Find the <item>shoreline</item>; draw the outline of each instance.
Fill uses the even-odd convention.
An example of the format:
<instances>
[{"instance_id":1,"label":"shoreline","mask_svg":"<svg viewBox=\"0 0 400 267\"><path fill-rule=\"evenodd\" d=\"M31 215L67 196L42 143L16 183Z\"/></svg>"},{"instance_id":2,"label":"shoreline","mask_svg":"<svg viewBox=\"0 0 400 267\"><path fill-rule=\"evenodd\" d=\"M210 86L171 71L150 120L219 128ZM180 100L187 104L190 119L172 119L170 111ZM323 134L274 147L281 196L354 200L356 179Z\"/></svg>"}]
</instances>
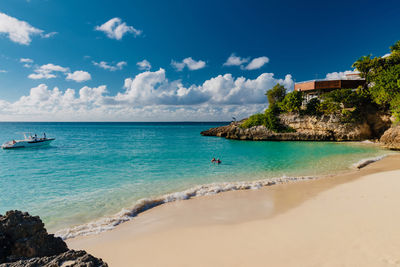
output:
<instances>
[{"instance_id":1,"label":"shoreline","mask_svg":"<svg viewBox=\"0 0 400 267\"><path fill-rule=\"evenodd\" d=\"M381 160L392 153L390 153L370 158L365 158L349 166L348 170L338 172L334 174L328 174L313 176L286 176L270 178L259 180L224 182L219 182L194 186L184 190L170 193L154 197L140 199L130 208L124 208L119 212L113 215L103 217L87 223L73 226L56 231L55 235L65 240L82 236L95 235L104 232L113 230L121 224L132 220L142 213L159 206L172 202L219 194L232 191L251 190L257 190L266 187L288 183L293 183L310 180L321 179L334 176L346 174L365 167L372 163Z\"/></svg>"},{"instance_id":2,"label":"shoreline","mask_svg":"<svg viewBox=\"0 0 400 267\"><path fill-rule=\"evenodd\" d=\"M157 259L151 256L151 250L166 261L164 265L174 265L183 266L195 257L196 249L192 247L199 239L204 241L201 247L193 246L198 248L204 249L211 254L204 257L195 266L207 265L212 266L241 266L246 264L234 263L228 258L212 263L206 259L216 257L208 248L205 242L218 251L221 247L234 245L241 240L247 242L259 242L271 249L268 239L260 239L249 225L257 224L266 224L273 228L280 226L275 221L279 218L295 211L310 203L320 206L322 202L318 198L325 196L343 187L353 186L351 190L357 194L358 183L375 176L392 177L391 171L398 175L400 155L389 155L384 159L359 170L355 170L348 173L319 179L310 180L299 183L285 183L270 187L265 187L258 190L248 190L232 191L214 195L194 198L189 201L177 201L168 203L143 212L133 220L129 221L110 231L104 232L97 235L83 236L66 240L70 247L78 249L84 249L95 255L104 259L113 266L125 266L124 261L136 262L141 266L157 266ZM219 232L228 232L234 236L239 235L236 231L238 227L245 231L250 231L249 235L243 236L238 240L232 241L231 235L221 237ZM172 259L167 253L177 253L178 248L188 253ZM301 221L304 216L303 212L297 212L295 218ZM351 214L340 214L334 221L340 220ZM311 210L306 210L306 214L319 217ZM313 237L313 229L303 230ZM247 255L252 252L244 249L240 254ZM266 231L264 227L256 226L257 231ZM394 187L389 183L379 183L378 185ZM288 242L283 238L274 237L283 242ZM337 204L329 201L329 207ZM257 263L252 261L254 265L261 265L262 261ZM215 236L205 234L211 231ZM175 243L166 247L168 242ZM226 239L231 241L226 243Z\"/></svg>"}]
</instances>

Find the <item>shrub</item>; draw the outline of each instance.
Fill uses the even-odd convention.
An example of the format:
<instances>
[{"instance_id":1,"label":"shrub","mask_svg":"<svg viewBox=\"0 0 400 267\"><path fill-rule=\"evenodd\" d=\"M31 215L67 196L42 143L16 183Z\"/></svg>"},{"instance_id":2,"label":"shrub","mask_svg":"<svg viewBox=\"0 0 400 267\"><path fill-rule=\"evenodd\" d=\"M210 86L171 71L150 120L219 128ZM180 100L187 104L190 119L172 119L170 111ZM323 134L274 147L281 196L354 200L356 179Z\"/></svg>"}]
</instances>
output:
<instances>
[{"instance_id":1,"label":"shrub","mask_svg":"<svg viewBox=\"0 0 400 267\"><path fill-rule=\"evenodd\" d=\"M261 113L257 114L252 115L239 126L242 128L250 128L254 126L265 125L266 123L265 115Z\"/></svg>"},{"instance_id":2,"label":"shrub","mask_svg":"<svg viewBox=\"0 0 400 267\"><path fill-rule=\"evenodd\" d=\"M360 120L361 119L360 116L361 115L358 109L355 108L351 110L347 109L343 109L341 112L341 116L340 121L346 123L354 123Z\"/></svg>"},{"instance_id":3,"label":"shrub","mask_svg":"<svg viewBox=\"0 0 400 267\"><path fill-rule=\"evenodd\" d=\"M279 132L280 128L281 128L280 125L279 119L277 117L278 113L275 112L277 111L272 108L268 108L270 109L266 109L265 114L265 124L266 128L270 130L275 132Z\"/></svg>"},{"instance_id":4,"label":"shrub","mask_svg":"<svg viewBox=\"0 0 400 267\"><path fill-rule=\"evenodd\" d=\"M321 114L320 109L320 105L321 103L319 99L317 98L313 98L307 103L305 112L303 112L307 115L317 116Z\"/></svg>"},{"instance_id":5,"label":"shrub","mask_svg":"<svg viewBox=\"0 0 400 267\"><path fill-rule=\"evenodd\" d=\"M339 112L341 108L339 103L333 101L329 99L328 99L321 102L318 108L318 112L327 115L334 114Z\"/></svg>"},{"instance_id":6,"label":"shrub","mask_svg":"<svg viewBox=\"0 0 400 267\"><path fill-rule=\"evenodd\" d=\"M400 123L400 94L396 94L393 98L390 104L390 108L393 116L394 116L396 125L397 124Z\"/></svg>"},{"instance_id":7,"label":"shrub","mask_svg":"<svg viewBox=\"0 0 400 267\"><path fill-rule=\"evenodd\" d=\"M302 97L302 93L298 91L294 91L292 92L287 94L283 100L279 105L283 112L299 112L301 108L303 99Z\"/></svg>"}]
</instances>

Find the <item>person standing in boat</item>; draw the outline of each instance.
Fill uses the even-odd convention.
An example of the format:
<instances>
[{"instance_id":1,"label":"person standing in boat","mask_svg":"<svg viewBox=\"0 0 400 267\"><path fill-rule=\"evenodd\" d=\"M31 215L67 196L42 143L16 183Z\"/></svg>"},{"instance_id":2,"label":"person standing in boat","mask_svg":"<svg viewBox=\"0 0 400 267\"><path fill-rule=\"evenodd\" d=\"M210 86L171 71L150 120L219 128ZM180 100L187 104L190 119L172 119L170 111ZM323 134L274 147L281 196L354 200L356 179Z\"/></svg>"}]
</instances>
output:
<instances>
[{"instance_id":1,"label":"person standing in boat","mask_svg":"<svg viewBox=\"0 0 400 267\"><path fill-rule=\"evenodd\" d=\"M43 139L46 139L46 133L43 133Z\"/></svg>"}]
</instances>

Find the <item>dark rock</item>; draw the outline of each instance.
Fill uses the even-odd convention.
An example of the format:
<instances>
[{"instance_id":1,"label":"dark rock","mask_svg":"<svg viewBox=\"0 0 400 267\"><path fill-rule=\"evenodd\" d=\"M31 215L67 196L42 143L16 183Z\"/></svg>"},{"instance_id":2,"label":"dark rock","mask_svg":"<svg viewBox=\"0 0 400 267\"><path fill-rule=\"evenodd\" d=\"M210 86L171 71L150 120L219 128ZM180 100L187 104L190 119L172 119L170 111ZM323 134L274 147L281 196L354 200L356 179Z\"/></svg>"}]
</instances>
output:
<instances>
[{"instance_id":1,"label":"dark rock","mask_svg":"<svg viewBox=\"0 0 400 267\"><path fill-rule=\"evenodd\" d=\"M69 265L63 266L108 266L103 261L92 256L83 251L77 251L69 250L65 242L60 238L47 233L43 223L39 217L30 216L28 213L19 211L8 211L5 216L0 216L0 266L60 266L66 261L71 261Z\"/></svg>"},{"instance_id":2,"label":"dark rock","mask_svg":"<svg viewBox=\"0 0 400 267\"><path fill-rule=\"evenodd\" d=\"M46 267L54 267L61 266L66 267L70 266L89 267L105 267L109 266L100 259L96 258L89 254L84 251L78 251L71 250L55 256L45 257L40 257L42 258L37 257L25 260L20 260L15 262L0 264L0 267L23 267L21 266L30 267L37 267L41 266Z\"/></svg>"},{"instance_id":3,"label":"dark rock","mask_svg":"<svg viewBox=\"0 0 400 267\"><path fill-rule=\"evenodd\" d=\"M389 129L384 132L384 133L380 139L381 144L385 147L391 149L396 150L400 150L400 125L389 128Z\"/></svg>"},{"instance_id":4,"label":"dark rock","mask_svg":"<svg viewBox=\"0 0 400 267\"><path fill-rule=\"evenodd\" d=\"M5 216L0 216L0 248L1 246L0 255L1 255L0 262L9 261L13 261L24 258L34 257L51 256L62 253L68 250L67 246L63 240L53 235L48 234L42 222L39 217L34 217L20 211L8 211Z\"/></svg>"}]
</instances>

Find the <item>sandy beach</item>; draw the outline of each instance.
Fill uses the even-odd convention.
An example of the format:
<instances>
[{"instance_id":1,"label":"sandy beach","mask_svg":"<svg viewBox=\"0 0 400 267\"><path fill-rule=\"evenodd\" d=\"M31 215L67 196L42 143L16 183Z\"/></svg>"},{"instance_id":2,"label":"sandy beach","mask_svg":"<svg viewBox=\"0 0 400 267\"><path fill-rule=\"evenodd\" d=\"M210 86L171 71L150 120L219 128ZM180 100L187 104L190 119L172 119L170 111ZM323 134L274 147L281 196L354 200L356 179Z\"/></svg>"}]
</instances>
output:
<instances>
[{"instance_id":1,"label":"sandy beach","mask_svg":"<svg viewBox=\"0 0 400 267\"><path fill-rule=\"evenodd\" d=\"M345 174L319 179L271 186L256 190L235 191L169 203L149 210L110 231L94 235L66 240L71 249L84 249L90 253L105 260L110 266L400 266L400 214L399 210L400 196L400 155L391 155L360 170L355 170Z\"/></svg>"}]
</instances>

